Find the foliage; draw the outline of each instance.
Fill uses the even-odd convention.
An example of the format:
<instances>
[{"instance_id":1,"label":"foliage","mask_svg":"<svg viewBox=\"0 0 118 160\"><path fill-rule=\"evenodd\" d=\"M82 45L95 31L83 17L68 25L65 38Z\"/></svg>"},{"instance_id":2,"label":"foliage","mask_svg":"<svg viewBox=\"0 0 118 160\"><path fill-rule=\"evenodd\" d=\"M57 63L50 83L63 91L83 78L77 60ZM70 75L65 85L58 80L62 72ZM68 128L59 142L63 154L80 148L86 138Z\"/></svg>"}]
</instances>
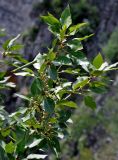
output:
<instances>
[{"instance_id":1,"label":"foliage","mask_svg":"<svg viewBox=\"0 0 118 160\"><path fill-rule=\"evenodd\" d=\"M113 159L113 160L117 159L117 151L118 147L117 145L118 141L117 136L118 138L118 130L117 126L118 120L117 114L118 114L117 100L118 96L117 91L118 89L117 84L113 87L112 85L112 89L109 94L105 96L104 105L103 103L101 107L100 103L99 106L97 110L91 110L90 108L86 108L82 101L82 103L80 106L72 116L73 124L68 129L71 134L68 138L64 139L61 143L61 159L76 160L80 159L81 160L84 155L84 160L88 160L90 156L90 160L94 159L95 160L105 160L110 158L110 160ZM54 160L56 158L52 156L51 155L50 160ZM108 97L111 96L111 98Z\"/></svg>"},{"instance_id":2,"label":"foliage","mask_svg":"<svg viewBox=\"0 0 118 160\"><path fill-rule=\"evenodd\" d=\"M98 25L99 21L99 14L98 9L97 7L86 0L79 0L79 2L71 0L62 1L60 0L43 0L43 1L36 3L34 3L33 9L31 15L33 17L37 18L38 23L39 21L38 25L36 21L36 24L31 28L30 28L28 32L24 34L24 38L29 37L29 38L31 41L31 42L35 41L36 38L42 24L40 20L38 20L39 15L43 15L47 13L47 9L50 13L51 12L58 17L61 13L63 7L64 8L68 3L71 5L71 9L73 21L73 24L84 22L82 23L87 22L87 25L84 27L80 28L79 32L82 36L93 32Z\"/></svg>"},{"instance_id":3,"label":"foliage","mask_svg":"<svg viewBox=\"0 0 118 160\"><path fill-rule=\"evenodd\" d=\"M52 47L48 48L48 52L43 54L39 53L31 62L27 62L21 55L19 51L23 46L16 42L20 35L12 39L6 41L3 45L3 58L0 62L1 65L6 64L13 68L14 66L14 69L10 71L12 74L8 76L4 70L0 72L0 88L3 92L4 89L9 89L16 86L11 80L11 75L27 77L31 77L32 81L31 85L29 86L29 90L30 90L28 95L21 95L16 93L17 96L27 101L27 106L20 108L12 114L8 114L3 107L4 103L1 104L0 113L0 155L2 155L1 160L30 159L45 159L47 156L50 149L54 152L57 158L59 158L60 148L59 140L64 137L68 135L67 130L68 124L70 121L71 111L79 106L72 100L71 96L80 96L84 97L85 104L89 107L95 109L96 105L93 97L91 92L102 93L105 88L106 88L105 73L110 70L114 70L117 66L117 63L112 65L108 65L108 63L103 61L102 55L99 53L92 62L89 61L82 51L82 41L93 35L89 35L84 37L75 38L76 34L83 25L83 24L72 25L72 20L69 6L68 5L64 11L63 11L59 20L49 13L47 16L42 16L42 19L48 24L48 28L54 36L54 40L52 42Z\"/></svg>"}]
</instances>

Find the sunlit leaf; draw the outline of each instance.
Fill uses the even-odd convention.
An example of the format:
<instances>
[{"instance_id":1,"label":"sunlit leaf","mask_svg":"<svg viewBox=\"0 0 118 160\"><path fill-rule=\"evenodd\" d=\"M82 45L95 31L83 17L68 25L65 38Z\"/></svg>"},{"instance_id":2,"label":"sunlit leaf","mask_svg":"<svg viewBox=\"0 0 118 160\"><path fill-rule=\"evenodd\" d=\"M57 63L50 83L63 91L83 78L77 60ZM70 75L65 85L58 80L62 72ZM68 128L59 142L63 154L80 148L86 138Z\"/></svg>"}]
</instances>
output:
<instances>
[{"instance_id":1,"label":"sunlit leaf","mask_svg":"<svg viewBox=\"0 0 118 160\"><path fill-rule=\"evenodd\" d=\"M61 16L60 21L62 25L62 26L66 25L67 29L72 23L71 15L70 10L69 4L62 13Z\"/></svg>"},{"instance_id":2,"label":"sunlit leaf","mask_svg":"<svg viewBox=\"0 0 118 160\"><path fill-rule=\"evenodd\" d=\"M103 58L101 54L100 53L94 58L93 63L93 64L97 69L100 68L104 61L103 62Z\"/></svg>"},{"instance_id":3,"label":"sunlit leaf","mask_svg":"<svg viewBox=\"0 0 118 160\"><path fill-rule=\"evenodd\" d=\"M49 75L52 80L57 80L57 70L55 66L53 65L52 64L49 68L48 73L49 71Z\"/></svg>"},{"instance_id":4,"label":"sunlit leaf","mask_svg":"<svg viewBox=\"0 0 118 160\"><path fill-rule=\"evenodd\" d=\"M73 26L69 28L69 33L70 35L74 35L78 32L80 28L87 25L87 23L80 23L78 24Z\"/></svg>"},{"instance_id":5,"label":"sunlit leaf","mask_svg":"<svg viewBox=\"0 0 118 160\"><path fill-rule=\"evenodd\" d=\"M67 47L68 46L73 50L76 52L83 49L83 47L80 40L78 39L80 38L75 38L71 40L67 43Z\"/></svg>"},{"instance_id":6,"label":"sunlit leaf","mask_svg":"<svg viewBox=\"0 0 118 160\"><path fill-rule=\"evenodd\" d=\"M14 143L12 141L10 142L7 144L6 143L5 149L6 153L13 154L15 150L16 147Z\"/></svg>"},{"instance_id":7,"label":"sunlit leaf","mask_svg":"<svg viewBox=\"0 0 118 160\"><path fill-rule=\"evenodd\" d=\"M35 59L33 60L37 62L33 64L34 68L39 69L40 69L43 64L45 60L44 55L43 55L39 53L38 54L35 58Z\"/></svg>"},{"instance_id":8,"label":"sunlit leaf","mask_svg":"<svg viewBox=\"0 0 118 160\"><path fill-rule=\"evenodd\" d=\"M74 81L72 88L73 86L73 90L75 90L79 88L80 86L80 88L83 87L87 84L89 80L88 81L88 77L84 76L85 77L78 77L76 81L75 83Z\"/></svg>"},{"instance_id":9,"label":"sunlit leaf","mask_svg":"<svg viewBox=\"0 0 118 160\"><path fill-rule=\"evenodd\" d=\"M31 154L27 156L27 159L44 159L48 156L47 155L35 154Z\"/></svg>"},{"instance_id":10,"label":"sunlit leaf","mask_svg":"<svg viewBox=\"0 0 118 160\"><path fill-rule=\"evenodd\" d=\"M59 101L56 105L57 107L66 106L72 108L77 108L78 107L76 103L72 101L64 100Z\"/></svg>"}]
</instances>

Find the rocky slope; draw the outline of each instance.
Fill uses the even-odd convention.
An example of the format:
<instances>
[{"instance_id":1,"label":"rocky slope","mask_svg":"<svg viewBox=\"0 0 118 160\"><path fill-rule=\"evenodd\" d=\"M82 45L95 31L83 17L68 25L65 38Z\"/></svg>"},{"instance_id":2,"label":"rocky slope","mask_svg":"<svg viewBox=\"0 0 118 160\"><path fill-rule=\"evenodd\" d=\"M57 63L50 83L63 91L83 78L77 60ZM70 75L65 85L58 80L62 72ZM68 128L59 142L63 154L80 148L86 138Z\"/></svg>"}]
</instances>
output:
<instances>
[{"instance_id":1,"label":"rocky slope","mask_svg":"<svg viewBox=\"0 0 118 160\"><path fill-rule=\"evenodd\" d=\"M5 28L7 32L11 37L11 35L13 36L18 34L19 33L24 31L27 27L32 25L33 21L31 20L30 16L29 16L32 9L32 7L35 3L39 1L40 0L9 0L11 1L7 0L0 0L0 27Z\"/></svg>"},{"instance_id":2,"label":"rocky slope","mask_svg":"<svg viewBox=\"0 0 118 160\"><path fill-rule=\"evenodd\" d=\"M50 41L50 35L46 32L48 32L44 27L37 19L38 15L45 12L45 8L43 11L40 8L39 4L42 5L41 0L22 0L18 1L14 0L10 0L10 4L8 0L0 0L0 27L6 28L7 31L10 36L14 36L18 34L27 30L27 28L34 27L34 29L39 30L36 34L36 38L32 41L29 37L25 39L26 44L25 51L25 52L29 53L29 56L32 56L32 53L35 54L40 50L45 47L41 42L42 41L46 43L47 46L49 41ZM87 50L90 57L96 54L97 54L97 52L101 50L102 45L106 43L110 35L115 28L118 24L118 17L117 19L118 11L118 0L88 0L89 3L98 7L100 20L95 30L95 35L92 39L87 45ZM79 2L79 0L75 0L75 4ZM52 1L49 1L48 5L50 5ZM50 6L49 9L47 6L47 10L50 10ZM46 4L48 2L45 0Z\"/></svg>"}]
</instances>

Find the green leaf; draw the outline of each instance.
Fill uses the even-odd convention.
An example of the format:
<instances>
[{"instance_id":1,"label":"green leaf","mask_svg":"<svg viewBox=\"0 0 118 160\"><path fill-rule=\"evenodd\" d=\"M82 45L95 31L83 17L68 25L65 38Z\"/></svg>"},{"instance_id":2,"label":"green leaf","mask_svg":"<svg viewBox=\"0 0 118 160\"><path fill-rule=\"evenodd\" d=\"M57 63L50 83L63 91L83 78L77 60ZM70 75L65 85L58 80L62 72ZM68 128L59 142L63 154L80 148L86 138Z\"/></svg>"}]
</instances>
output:
<instances>
[{"instance_id":1,"label":"green leaf","mask_svg":"<svg viewBox=\"0 0 118 160\"><path fill-rule=\"evenodd\" d=\"M17 53L13 53L9 52L7 55L12 58L14 58L14 59L26 64L27 63L29 62L21 56L23 55Z\"/></svg>"},{"instance_id":2,"label":"green leaf","mask_svg":"<svg viewBox=\"0 0 118 160\"><path fill-rule=\"evenodd\" d=\"M48 16L41 16L41 17L44 21L45 22L49 25L53 26L54 25L60 25L60 24L59 20L52 15L53 14L48 13Z\"/></svg>"},{"instance_id":3,"label":"green leaf","mask_svg":"<svg viewBox=\"0 0 118 160\"><path fill-rule=\"evenodd\" d=\"M57 70L55 66L53 65L52 64L49 68L48 73L49 71L49 75L52 80L57 80Z\"/></svg>"},{"instance_id":4,"label":"green leaf","mask_svg":"<svg viewBox=\"0 0 118 160\"><path fill-rule=\"evenodd\" d=\"M10 40L7 47L10 48L12 47L14 43L20 36L20 35L19 33L16 37Z\"/></svg>"},{"instance_id":5,"label":"green leaf","mask_svg":"<svg viewBox=\"0 0 118 160\"><path fill-rule=\"evenodd\" d=\"M30 101L30 98L26 96L16 93L15 96L16 96L24 100Z\"/></svg>"},{"instance_id":6,"label":"green leaf","mask_svg":"<svg viewBox=\"0 0 118 160\"><path fill-rule=\"evenodd\" d=\"M104 72L109 65L107 62L105 62L100 66L99 71L100 71Z\"/></svg>"},{"instance_id":7,"label":"green leaf","mask_svg":"<svg viewBox=\"0 0 118 160\"><path fill-rule=\"evenodd\" d=\"M37 62L33 64L34 68L39 69L41 69L41 67L43 64L45 60L45 55L43 55L39 53L35 58L35 59L33 60Z\"/></svg>"},{"instance_id":8,"label":"green leaf","mask_svg":"<svg viewBox=\"0 0 118 160\"><path fill-rule=\"evenodd\" d=\"M8 45L10 41L11 40L6 40L2 46L4 50L7 50L8 49Z\"/></svg>"},{"instance_id":9,"label":"green leaf","mask_svg":"<svg viewBox=\"0 0 118 160\"><path fill-rule=\"evenodd\" d=\"M0 160L9 160L7 156L7 155L4 150L1 146L0 144Z\"/></svg>"},{"instance_id":10,"label":"green leaf","mask_svg":"<svg viewBox=\"0 0 118 160\"><path fill-rule=\"evenodd\" d=\"M72 87L74 91L75 90L78 89L80 87L81 88L85 86L88 82L89 81L87 76L83 76L85 77L78 77L76 82L74 82Z\"/></svg>"},{"instance_id":11,"label":"green leaf","mask_svg":"<svg viewBox=\"0 0 118 160\"><path fill-rule=\"evenodd\" d=\"M90 62L85 58L83 59L79 59L77 60L77 64L81 66L86 72L89 72L89 70L91 66Z\"/></svg>"},{"instance_id":12,"label":"green leaf","mask_svg":"<svg viewBox=\"0 0 118 160\"><path fill-rule=\"evenodd\" d=\"M12 138L15 138L17 143L17 145L16 152L19 153L24 153L25 149L26 151L25 147L26 143L29 139L29 131L23 130L21 124L19 126L15 128L14 135L13 133L14 137Z\"/></svg>"},{"instance_id":13,"label":"green leaf","mask_svg":"<svg viewBox=\"0 0 118 160\"><path fill-rule=\"evenodd\" d=\"M94 58L93 63L93 64L97 69L100 68L104 61L103 62L103 58L101 54L100 53Z\"/></svg>"},{"instance_id":14,"label":"green leaf","mask_svg":"<svg viewBox=\"0 0 118 160\"><path fill-rule=\"evenodd\" d=\"M14 143L12 141L10 142L7 144L6 143L5 149L6 153L13 154L15 150L16 147Z\"/></svg>"},{"instance_id":15,"label":"green leaf","mask_svg":"<svg viewBox=\"0 0 118 160\"><path fill-rule=\"evenodd\" d=\"M86 58L84 53L80 51L75 52L71 50L69 53L70 53L70 55L77 59L82 59L82 60L86 59Z\"/></svg>"},{"instance_id":16,"label":"green leaf","mask_svg":"<svg viewBox=\"0 0 118 160\"><path fill-rule=\"evenodd\" d=\"M7 72L0 72L0 80L4 79L4 77L6 73Z\"/></svg>"},{"instance_id":17,"label":"green leaf","mask_svg":"<svg viewBox=\"0 0 118 160\"><path fill-rule=\"evenodd\" d=\"M28 72L19 72L17 73L13 73L17 76L26 76L24 77L28 76L32 76L33 77L35 75Z\"/></svg>"},{"instance_id":18,"label":"green leaf","mask_svg":"<svg viewBox=\"0 0 118 160\"><path fill-rule=\"evenodd\" d=\"M44 100L44 105L43 103L44 107L46 113L47 112L51 114L54 112L55 104L53 100L54 99L52 99L48 97L47 96Z\"/></svg>"},{"instance_id":19,"label":"green leaf","mask_svg":"<svg viewBox=\"0 0 118 160\"><path fill-rule=\"evenodd\" d=\"M83 47L79 38L75 38L71 40L67 43L67 47L68 46L73 50L76 52L79 50L82 50L83 48Z\"/></svg>"},{"instance_id":20,"label":"green leaf","mask_svg":"<svg viewBox=\"0 0 118 160\"><path fill-rule=\"evenodd\" d=\"M91 34L80 38L77 38L81 41L88 39L88 38L93 36L95 34Z\"/></svg>"},{"instance_id":21,"label":"green leaf","mask_svg":"<svg viewBox=\"0 0 118 160\"><path fill-rule=\"evenodd\" d=\"M66 122L67 122L67 121L71 116L71 111L69 110L61 110L59 114L60 115L59 120L59 122L63 123Z\"/></svg>"},{"instance_id":22,"label":"green leaf","mask_svg":"<svg viewBox=\"0 0 118 160\"><path fill-rule=\"evenodd\" d=\"M77 104L72 101L64 100L59 101L56 105L58 107L62 106L66 106L72 108L77 108L78 107Z\"/></svg>"},{"instance_id":23,"label":"green leaf","mask_svg":"<svg viewBox=\"0 0 118 160\"><path fill-rule=\"evenodd\" d=\"M53 63L58 66L59 65L72 65L71 59L69 57L65 56L58 56L58 57Z\"/></svg>"},{"instance_id":24,"label":"green leaf","mask_svg":"<svg viewBox=\"0 0 118 160\"><path fill-rule=\"evenodd\" d=\"M44 159L48 156L47 155L35 154L31 154L27 156L27 159Z\"/></svg>"},{"instance_id":25,"label":"green leaf","mask_svg":"<svg viewBox=\"0 0 118 160\"><path fill-rule=\"evenodd\" d=\"M54 138L51 138L49 142L48 142L50 147L53 151L58 159L59 157L59 152L61 151L60 146L59 139L56 137L52 137Z\"/></svg>"},{"instance_id":26,"label":"green leaf","mask_svg":"<svg viewBox=\"0 0 118 160\"><path fill-rule=\"evenodd\" d=\"M31 90L32 95L34 95L34 96L42 93L43 89L44 86L42 81L38 78L35 78L33 82L32 81Z\"/></svg>"},{"instance_id":27,"label":"green leaf","mask_svg":"<svg viewBox=\"0 0 118 160\"><path fill-rule=\"evenodd\" d=\"M11 46L10 51L16 51L21 50L24 46L20 44L16 44L16 45Z\"/></svg>"},{"instance_id":28,"label":"green leaf","mask_svg":"<svg viewBox=\"0 0 118 160\"><path fill-rule=\"evenodd\" d=\"M99 76L103 74L103 71L101 70L95 70L90 73L95 76Z\"/></svg>"},{"instance_id":29,"label":"green leaf","mask_svg":"<svg viewBox=\"0 0 118 160\"><path fill-rule=\"evenodd\" d=\"M105 82L95 81L94 79L94 81L90 83L90 90L94 92L99 94L106 93L108 88L107 87L107 83Z\"/></svg>"},{"instance_id":30,"label":"green leaf","mask_svg":"<svg viewBox=\"0 0 118 160\"><path fill-rule=\"evenodd\" d=\"M60 21L62 25L62 26L66 26L68 28L72 23L71 15L70 10L69 4L62 13L61 16Z\"/></svg>"},{"instance_id":31,"label":"green leaf","mask_svg":"<svg viewBox=\"0 0 118 160\"><path fill-rule=\"evenodd\" d=\"M1 130L1 135L4 137L8 136L10 133L10 129L4 129L6 130Z\"/></svg>"},{"instance_id":32,"label":"green leaf","mask_svg":"<svg viewBox=\"0 0 118 160\"><path fill-rule=\"evenodd\" d=\"M42 140L43 139L39 139L33 138L33 140L25 146L31 148L32 148L38 145Z\"/></svg>"},{"instance_id":33,"label":"green leaf","mask_svg":"<svg viewBox=\"0 0 118 160\"><path fill-rule=\"evenodd\" d=\"M6 50L17 50L21 49L22 45L14 45L15 41L20 37L20 35L19 33L16 37L10 40L8 40L3 44L3 48ZM13 48L13 46L14 46L14 47Z\"/></svg>"},{"instance_id":34,"label":"green leaf","mask_svg":"<svg viewBox=\"0 0 118 160\"><path fill-rule=\"evenodd\" d=\"M47 58L51 61L53 61L55 59L56 55L51 49L49 53L47 56Z\"/></svg>"},{"instance_id":35,"label":"green leaf","mask_svg":"<svg viewBox=\"0 0 118 160\"><path fill-rule=\"evenodd\" d=\"M49 26L48 28L50 32L51 32L58 37L60 30L60 26L59 28L56 24L55 26Z\"/></svg>"},{"instance_id":36,"label":"green leaf","mask_svg":"<svg viewBox=\"0 0 118 160\"><path fill-rule=\"evenodd\" d=\"M96 104L93 98L94 97L88 96L87 95L84 99L85 105L93 109L95 109L96 108Z\"/></svg>"},{"instance_id":37,"label":"green leaf","mask_svg":"<svg viewBox=\"0 0 118 160\"><path fill-rule=\"evenodd\" d=\"M48 13L48 16L41 16L41 17L44 21L46 23L49 25L49 30L54 33L57 32L55 33L59 33L60 27L61 25L58 19L55 18L52 14Z\"/></svg>"},{"instance_id":38,"label":"green leaf","mask_svg":"<svg viewBox=\"0 0 118 160\"><path fill-rule=\"evenodd\" d=\"M74 35L78 32L80 28L88 24L86 23L80 23L78 24L73 26L69 28L69 35Z\"/></svg>"},{"instance_id":39,"label":"green leaf","mask_svg":"<svg viewBox=\"0 0 118 160\"><path fill-rule=\"evenodd\" d=\"M65 24L62 29L60 30L60 34L59 37L60 35L60 39L62 42L65 38L67 28Z\"/></svg>"},{"instance_id":40,"label":"green leaf","mask_svg":"<svg viewBox=\"0 0 118 160\"><path fill-rule=\"evenodd\" d=\"M104 70L107 71L114 70L118 68L118 62L115 63L105 67Z\"/></svg>"},{"instance_id":41,"label":"green leaf","mask_svg":"<svg viewBox=\"0 0 118 160\"><path fill-rule=\"evenodd\" d=\"M98 94L103 94L108 92L107 88L103 86L94 87L96 86L92 87L90 87L91 91Z\"/></svg>"}]
</instances>

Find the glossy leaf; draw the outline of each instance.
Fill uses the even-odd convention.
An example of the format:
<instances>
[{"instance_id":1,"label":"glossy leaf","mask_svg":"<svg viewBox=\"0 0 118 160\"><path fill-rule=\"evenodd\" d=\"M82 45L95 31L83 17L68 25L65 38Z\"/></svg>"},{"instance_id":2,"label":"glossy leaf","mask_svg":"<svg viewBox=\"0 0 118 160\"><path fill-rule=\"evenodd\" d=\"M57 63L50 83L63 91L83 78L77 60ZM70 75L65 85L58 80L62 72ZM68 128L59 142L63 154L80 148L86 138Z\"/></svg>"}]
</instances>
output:
<instances>
[{"instance_id":1,"label":"glossy leaf","mask_svg":"<svg viewBox=\"0 0 118 160\"><path fill-rule=\"evenodd\" d=\"M70 10L69 4L62 13L61 16L60 21L62 25L62 26L66 25L67 29L72 23L71 15Z\"/></svg>"},{"instance_id":2,"label":"glossy leaf","mask_svg":"<svg viewBox=\"0 0 118 160\"><path fill-rule=\"evenodd\" d=\"M48 13L48 16L43 16L41 17L47 24L52 26L55 25L59 25L60 23L57 18L55 18L52 14Z\"/></svg>"},{"instance_id":3,"label":"glossy leaf","mask_svg":"<svg viewBox=\"0 0 118 160\"><path fill-rule=\"evenodd\" d=\"M11 48L16 40L20 37L20 34L18 34L15 38L11 39L8 44L8 48Z\"/></svg>"},{"instance_id":4,"label":"glossy leaf","mask_svg":"<svg viewBox=\"0 0 118 160\"><path fill-rule=\"evenodd\" d=\"M24 100L30 101L30 98L26 96L16 93L15 96L16 96Z\"/></svg>"},{"instance_id":5,"label":"glossy leaf","mask_svg":"<svg viewBox=\"0 0 118 160\"><path fill-rule=\"evenodd\" d=\"M48 156L47 155L35 154L31 154L27 156L27 159L44 159Z\"/></svg>"},{"instance_id":6,"label":"glossy leaf","mask_svg":"<svg viewBox=\"0 0 118 160\"><path fill-rule=\"evenodd\" d=\"M72 87L74 91L75 90L78 89L80 87L81 88L85 86L88 82L88 80L89 82L88 77L84 76L86 77L78 77L76 81L77 82L74 82Z\"/></svg>"},{"instance_id":7,"label":"glossy leaf","mask_svg":"<svg viewBox=\"0 0 118 160\"><path fill-rule=\"evenodd\" d=\"M49 112L47 113L52 114L54 112L55 104L53 100L54 99L52 99L48 97L44 99L44 103L43 103L45 111L45 112Z\"/></svg>"},{"instance_id":8,"label":"glossy leaf","mask_svg":"<svg viewBox=\"0 0 118 160\"><path fill-rule=\"evenodd\" d=\"M34 68L39 69L40 69L43 64L45 60L44 55L43 55L39 53L35 58L35 59L33 60L37 62L33 64Z\"/></svg>"},{"instance_id":9,"label":"glossy leaf","mask_svg":"<svg viewBox=\"0 0 118 160\"><path fill-rule=\"evenodd\" d=\"M63 56L58 56L58 57L53 63L58 66L59 65L72 65L71 59L69 57L65 56L61 55Z\"/></svg>"},{"instance_id":10,"label":"glossy leaf","mask_svg":"<svg viewBox=\"0 0 118 160\"><path fill-rule=\"evenodd\" d=\"M100 53L94 58L93 63L93 64L97 69L100 68L104 61L103 62L103 58L101 54Z\"/></svg>"},{"instance_id":11,"label":"glossy leaf","mask_svg":"<svg viewBox=\"0 0 118 160\"><path fill-rule=\"evenodd\" d=\"M78 107L76 103L72 101L64 100L59 101L56 105L57 107L66 106L72 108L77 108Z\"/></svg>"},{"instance_id":12,"label":"glossy leaf","mask_svg":"<svg viewBox=\"0 0 118 160\"><path fill-rule=\"evenodd\" d=\"M61 151L60 146L59 139L56 137L55 137L51 138L51 140L49 142L50 147L51 147L56 155L57 158L59 158L59 152Z\"/></svg>"},{"instance_id":13,"label":"glossy leaf","mask_svg":"<svg viewBox=\"0 0 118 160\"><path fill-rule=\"evenodd\" d=\"M48 73L49 71L49 75L52 80L57 80L57 70L55 66L53 65L52 64L49 68Z\"/></svg>"},{"instance_id":14,"label":"glossy leaf","mask_svg":"<svg viewBox=\"0 0 118 160\"><path fill-rule=\"evenodd\" d=\"M73 50L76 52L83 49L83 47L80 40L78 39L80 38L75 38L71 40L67 43L67 47L68 46Z\"/></svg>"},{"instance_id":15,"label":"glossy leaf","mask_svg":"<svg viewBox=\"0 0 118 160\"><path fill-rule=\"evenodd\" d=\"M55 18L52 14L48 13L48 16L43 16L41 17L44 21L45 22L49 25L49 29L52 33L56 33L54 32L59 33L60 27L61 26L59 21L57 21L59 20Z\"/></svg>"},{"instance_id":16,"label":"glossy leaf","mask_svg":"<svg viewBox=\"0 0 118 160\"><path fill-rule=\"evenodd\" d=\"M87 23L80 23L78 24L73 26L69 28L69 35L74 35L78 32L80 28L87 25Z\"/></svg>"},{"instance_id":17,"label":"glossy leaf","mask_svg":"<svg viewBox=\"0 0 118 160\"><path fill-rule=\"evenodd\" d=\"M42 140L43 139L38 139L34 138L32 142L27 145L27 147L32 148L38 145Z\"/></svg>"}]
</instances>

